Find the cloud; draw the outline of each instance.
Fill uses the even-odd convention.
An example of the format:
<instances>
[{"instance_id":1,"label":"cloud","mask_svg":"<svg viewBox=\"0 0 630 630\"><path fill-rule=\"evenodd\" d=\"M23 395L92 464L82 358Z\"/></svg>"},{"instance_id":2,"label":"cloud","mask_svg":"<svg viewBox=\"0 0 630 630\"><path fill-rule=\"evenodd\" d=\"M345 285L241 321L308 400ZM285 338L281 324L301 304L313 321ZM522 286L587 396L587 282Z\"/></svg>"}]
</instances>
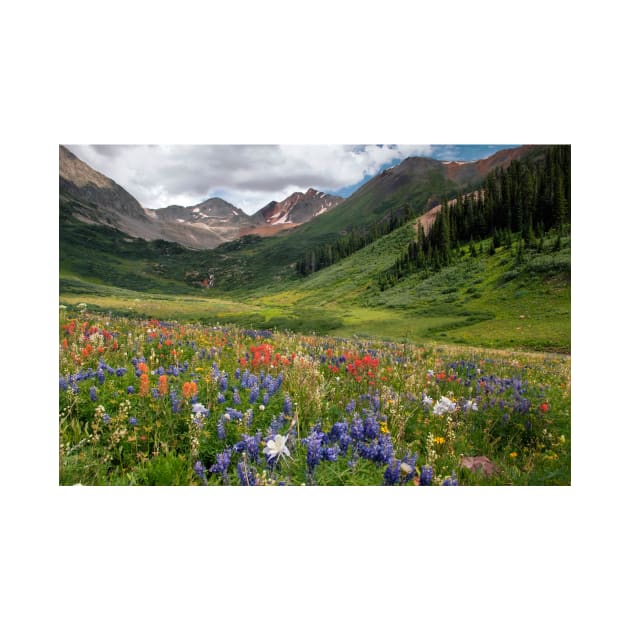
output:
<instances>
[{"instance_id":1,"label":"cloud","mask_svg":"<svg viewBox=\"0 0 630 630\"><path fill-rule=\"evenodd\" d=\"M113 179L137 199L146 208L157 208L172 205L194 205L212 197L220 197L251 214L273 200L280 201L296 190L306 191L310 186L319 190L334 191L348 189L368 176L376 175L383 167L412 155L431 156L441 154L441 159L457 159L457 146L407 145L385 145L68 145L69 149L92 167Z\"/></svg>"}]
</instances>

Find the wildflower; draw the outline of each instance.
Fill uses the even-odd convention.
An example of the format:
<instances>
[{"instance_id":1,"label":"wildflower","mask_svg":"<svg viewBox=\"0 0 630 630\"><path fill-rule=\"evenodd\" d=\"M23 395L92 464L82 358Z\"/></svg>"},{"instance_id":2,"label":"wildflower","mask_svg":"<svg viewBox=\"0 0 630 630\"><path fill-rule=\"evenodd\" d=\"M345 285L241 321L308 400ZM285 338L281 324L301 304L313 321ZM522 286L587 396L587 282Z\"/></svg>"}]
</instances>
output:
<instances>
[{"instance_id":1,"label":"wildflower","mask_svg":"<svg viewBox=\"0 0 630 630\"><path fill-rule=\"evenodd\" d=\"M147 374L143 372L140 376L140 386L139 393L142 397L148 395L149 391L149 378Z\"/></svg>"},{"instance_id":2,"label":"wildflower","mask_svg":"<svg viewBox=\"0 0 630 630\"><path fill-rule=\"evenodd\" d=\"M255 468L249 467L245 462L241 461L237 465L237 472L240 482L242 486L253 486L257 485L257 478Z\"/></svg>"},{"instance_id":3,"label":"wildflower","mask_svg":"<svg viewBox=\"0 0 630 630\"><path fill-rule=\"evenodd\" d=\"M431 485L433 474L433 470L431 466L426 466L422 466L420 477L420 486L427 486Z\"/></svg>"},{"instance_id":4,"label":"wildflower","mask_svg":"<svg viewBox=\"0 0 630 630\"><path fill-rule=\"evenodd\" d=\"M286 395L284 400L283 407L283 412L286 417L291 417L292 415L292 403L291 398L287 395Z\"/></svg>"},{"instance_id":5,"label":"wildflower","mask_svg":"<svg viewBox=\"0 0 630 630\"><path fill-rule=\"evenodd\" d=\"M433 441L434 441L435 444L440 445L441 445L445 443L445 438L441 436L436 436Z\"/></svg>"},{"instance_id":6,"label":"wildflower","mask_svg":"<svg viewBox=\"0 0 630 630\"><path fill-rule=\"evenodd\" d=\"M277 462L282 456L290 456L290 452L286 446L287 436L283 436L278 433L273 439L268 441L266 446L263 450L263 453L268 456L268 462L275 458Z\"/></svg>"},{"instance_id":7,"label":"wildflower","mask_svg":"<svg viewBox=\"0 0 630 630\"><path fill-rule=\"evenodd\" d=\"M444 396L441 396L440 399L433 409L433 414L439 416L443 415L445 413L449 413L455 411L457 406L455 402Z\"/></svg>"},{"instance_id":8,"label":"wildflower","mask_svg":"<svg viewBox=\"0 0 630 630\"><path fill-rule=\"evenodd\" d=\"M227 471L231 460L231 449L229 448L216 455L216 463L209 468L210 472L216 473L222 475L224 483L227 484L229 483L227 475Z\"/></svg>"},{"instance_id":9,"label":"wildflower","mask_svg":"<svg viewBox=\"0 0 630 630\"><path fill-rule=\"evenodd\" d=\"M510 458L515 458L517 457L517 453L515 452L511 452L509 455Z\"/></svg>"},{"instance_id":10,"label":"wildflower","mask_svg":"<svg viewBox=\"0 0 630 630\"><path fill-rule=\"evenodd\" d=\"M244 434L241 435L241 441L236 443L232 449L236 452L241 452L247 455L251 461L257 463L259 460L259 446L262 435L259 430L255 435L251 436Z\"/></svg>"},{"instance_id":11,"label":"wildflower","mask_svg":"<svg viewBox=\"0 0 630 630\"><path fill-rule=\"evenodd\" d=\"M241 404L241 400L240 395L237 389L235 388L234 387L233 394L233 403L235 406L239 406Z\"/></svg>"},{"instance_id":12,"label":"wildflower","mask_svg":"<svg viewBox=\"0 0 630 630\"><path fill-rule=\"evenodd\" d=\"M194 464L193 469L195 473L200 479L203 483L205 485L207 485L207 481L205 473L205 469L201 461L198 461Z\"/></svg>"},{"instance_id":13,"label":"wildflower","mask_svg":"<svg viewBox=\"0 0 630 630\"><path fill-rule=\"evenodd\" d=\"M548 403L547 402L543 402L540 406L540 410L544 413L548 412L548 411L550 407Z\"/></svg>"},{"instance_id":14,"label":"wildflower","mask_svg":"<svg viewBox=\"0 0 630 630\"><path fill-rule=\"evenodd\" d=\"M472 411L476 411L478 410L478 406L476 402L477 401L469 400L465 400L463 406L464 411L468 412L472 410Z\"/></svg>"},{"instance_id":15,"label":"wildflower","mask_svg":"<svg viewBox=\"0 0 630 630\"><path fill-rule=\"evenodd\" d=\"M168 377L164 374L163 374L159 376L159 393L162 395L166 395L168 392L168 386L167 381Z\"/></svg>"},{"instance_id":16,"label":"wildflower","mask_svg":"<svg viewBox=\"0 0 630 630\"><path fill-rule=\"evenodd\" d=\"M226 436L225 428L224 423L224 416L220 416L220 417L217 422L217 436L219 440L224 440ZM226 415L229 420L229 415L228 417L226 413Z\"/></svg>"},{"instance_id":17,"label":"wildflower","mask_svg":"<svg viewBox=\"0 0 630 630\"><path fill-rule=\"evenodd\" d=\"M131 385L129 386L128 386L126 391L127 391L128 394L133 394L135 391L134 387Z\"/></svg>"},{"instance_id":18,"label":"wildflower","mask_svg":"<svg viewBox=\"0 0 630 630\"><path fill-rule=\"evenodd\" d=\"M458 481L456 476L455 473L452 473L451 477L448 477L443 481L442 486L459 486Z\"/></svg>"},{"instance_id":19,"label":"wildflower","mask_svg":"<svg viewBox=\"0 0 630 630\"><path fill-rule=\"evenodd\" d=\"M133 425L131 426L136 426L137 424L137 419L134 417L130 417L129 420L129 424Z\"/></svg>"},{"instance_id":20,"label":"wildflower","mask_svg":"<svg viewBox=\"0 0 630 630\"><path fill-rule=\"evenodd\" d=\"M385 485L396 485L400 481L401 463L398 459L393 459L389 464L384 474L384 481Z\"/></svg>"},{"instance_id":21,"label":"wildflower","mask_svg":"<svg viewBox=\"0 0 630 630\"><path fill-rule=\"evenodd\" d=\"M91 401L95 402L97 399L97 391L95 386L91 386L93 387L90 387L89 393Z\"/></svg>"},{"instance_id":22,"label":"wildflower","mask_svg":"<svg viewBox=\"0 0 630 630\"><path fill-rule=\"evenodd\" d=\"M198 415L208 416L209 410L205 408L203 404L201 403L194 403L192 406L192 411L195 415L200 414Z\"/></svg>"},{"instance_id":23,"label":"wildflower","mask_svg":"<svg viewBox=\"0 0 630 630\"><path fill-rule=\"evenodd\" d=\"M198 392L197 384L193 381L187 381L182 384L182 392L185 398L191 398L197 394Z\"/></svg>"}]
</instances>

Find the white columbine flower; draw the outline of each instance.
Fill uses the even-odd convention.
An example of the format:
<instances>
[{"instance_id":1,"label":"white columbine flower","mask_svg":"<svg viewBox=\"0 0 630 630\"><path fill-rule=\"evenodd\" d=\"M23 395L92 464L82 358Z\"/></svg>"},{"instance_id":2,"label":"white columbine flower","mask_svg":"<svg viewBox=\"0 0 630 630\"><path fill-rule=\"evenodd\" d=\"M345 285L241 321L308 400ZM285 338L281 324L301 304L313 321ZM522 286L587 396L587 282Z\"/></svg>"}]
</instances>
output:
<instances>
[{"instance_id":1,"label":"white columbine flower","mask_svg":"<svg viewBox=\"0 0 630 630\"><path fill-rule=\"evenodd\" d=\"M289 451L286 446L287 436L283 436L278 434L273 439L268 441L266 446L263 450L263 453L269 457L270 459L279 458L284 455L291 457Z\"/></svg>"},{"instance_id":2,"label":"white columbine flower","mask_svg":"<svg viewBox=\"0 0 630 630\"><path fill-rule=\"evenodd\" d=\"M441 396L439 402L434 406L433 410L433 414L440 416L446 413L452 412L456 410L457 404L445 396Z\"/></svg>"},{"instance_id":3,"label":"white columbine flower","mask_svg":"<svg viewBox=\"0 0 630 630\"><path fill-rule=\"evenodd\" d=\"M467 412L471 410L476 411L478 410L478 407L476 401L470 400L466 400L464 403L463 407L464 411L468 411Z\"/></svg>"},{"instance_id":4,"label":"white columbine flower","mask_svg":"<svg viewBox=\"0 0 630 630\"><path fill-rule=\"evenodd\" d=\"M433 403L433 399L427 395L423 392L422 404L426 407L430 407Z\"/></svg>"}]
</instances>

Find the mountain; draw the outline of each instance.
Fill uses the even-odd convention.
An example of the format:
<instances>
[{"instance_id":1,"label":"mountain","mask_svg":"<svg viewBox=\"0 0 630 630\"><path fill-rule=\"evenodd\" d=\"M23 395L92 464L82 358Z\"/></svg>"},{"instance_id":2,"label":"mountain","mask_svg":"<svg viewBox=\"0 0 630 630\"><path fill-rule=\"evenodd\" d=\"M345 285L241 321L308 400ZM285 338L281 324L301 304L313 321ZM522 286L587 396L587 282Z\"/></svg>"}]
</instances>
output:
<instances>
[{"instance_id":1,"label":"mountain","mask_svg":"<svg viewBox=\"0 0 630 630\"><path fill-rule=\"evenodd\" d=\"M197 205L185 207L175 205L154 210L146 209L146 214L161 225L164 240L176 242L182 245L198 249L211 249L223 243L237 239L243 232L253 228L256 222L240 209L220 198L211 198Z\"/></svg>"},{"instance_id":2,"label":"mountain","mask_svg":"<svg viewBox=\"0 0 630 630\"><path fill-rule=\"evenodd\" d=\"M91 168L60 144L59 149L59 181L60 199L74 202L74 217L86 223L95 223L114 227L135 236L139 236L151 230L151 222L136 199L114 181Z\"/></svg>"},{"instance_id":3,"label":"mountain","mask_svg":"<svg viewBox=\"0 0 630 630\"><path fill-rule=\"evenodd\" d=\"M272 201L252 216L259 222L268 225L296 225L305 223L333 208L344 200L340 197L331 195L309 188L306 193L296 192L291 195L281 202Z\"/></svg>"},{"instance_id":4,"label":"mountain","mask_svg":"<svg viewBox=\"0 0 630 630\"><path fill-rule=\"evenodd\" d=\"M144 208L126 191L114 181L90 167L60 144L59 152L60 201L70 203L72 216L84 223L101 225L114 228L131 236L148 240L165 240L195 249L211 249L249 234L268 236L305 223L338 205L344 199L311 189L305 193L295 192L282 202L273 201L251 216L221 198L212 198L196 205L186 207L174 205L165 208L151 209Z\"/></svg>"},{"instance_id":5,"label":"mountain","mask_svg":"<svg viewBox=\"0 0 630 630\"><path fill-rule=\"evenodd\" d=\"M517 148L500 151L486 159L470 162L445 162L423 157L410 157L378 174L331 210L293 232L290 237L305 241L324 242L354 228L360 228L384 220L388 213L397 212L406 204L410 205L416 214L422 214L445 198L450 198L461 192L467 192L479 185L491 169L506 167L513 161L540 149L538 146L522 146Z\"/></svg>"}]
</instances>

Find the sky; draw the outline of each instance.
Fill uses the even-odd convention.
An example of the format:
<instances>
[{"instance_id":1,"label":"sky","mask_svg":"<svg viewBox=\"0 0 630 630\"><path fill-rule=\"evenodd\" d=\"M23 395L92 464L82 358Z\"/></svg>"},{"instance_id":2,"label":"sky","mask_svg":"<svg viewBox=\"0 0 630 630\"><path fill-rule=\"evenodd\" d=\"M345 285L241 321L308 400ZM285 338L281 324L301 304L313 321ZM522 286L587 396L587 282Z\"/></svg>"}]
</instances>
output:
<instances>
[{"instance_id":1,"label":"sky","mask_svg":"<svg viewBox=\"0 0 630 630\"><path fill-rule=\"evenodd\" d=\"M93 168L114 180L138 200L143 207L155 209L173 205L192 206L213 197L220 197L251 215L273 200L281 201L296 191L304 192L311 187L320 191L346 197L376 174L410 156L424 156L447 161L466 161L482 159L504 148L517 145L409 145L383 144L359 145L264 145L66 145L68 149Z\"/></svg>"}]
</instances>

